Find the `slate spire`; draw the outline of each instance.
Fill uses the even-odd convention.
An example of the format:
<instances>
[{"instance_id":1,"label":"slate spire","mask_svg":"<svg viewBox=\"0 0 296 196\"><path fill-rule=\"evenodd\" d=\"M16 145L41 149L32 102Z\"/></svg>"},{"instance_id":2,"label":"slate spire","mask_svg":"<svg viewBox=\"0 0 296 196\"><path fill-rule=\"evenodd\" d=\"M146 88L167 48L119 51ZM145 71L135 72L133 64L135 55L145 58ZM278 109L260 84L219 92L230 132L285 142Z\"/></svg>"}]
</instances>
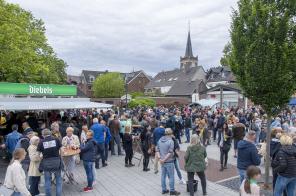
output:
<instances>
[{"instance_id":1,"label":"slate spire","mask_svg":"<svg viewBox=\"0 0 296 196\"><path fill-rule=\"evenodd\" d=\"M190 28L188 32L187 42L185 54L185 57L193 57L192 47L191 43Z\"/></svg>"}]
</instances>

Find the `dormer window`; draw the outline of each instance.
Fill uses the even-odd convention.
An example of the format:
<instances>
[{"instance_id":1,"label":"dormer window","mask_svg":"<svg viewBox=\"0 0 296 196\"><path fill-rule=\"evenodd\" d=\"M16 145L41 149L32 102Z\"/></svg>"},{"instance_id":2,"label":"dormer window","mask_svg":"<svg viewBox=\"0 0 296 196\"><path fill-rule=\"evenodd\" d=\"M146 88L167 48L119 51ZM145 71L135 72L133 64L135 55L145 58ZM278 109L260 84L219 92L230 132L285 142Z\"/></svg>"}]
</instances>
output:
<instances>
[{"instance_id":1,"label":"dormer window","mask_svg":"<svg viewBox=\"0 0 296 196\"><path fill-rule=\"evenodd\" d=\"M90 83L93 83L95 79L96 78L92 75L90 75L89 78Z\"/></svg>"},{"instance_id":2,"label":"dormer window","mask_svg":"<svg viewBox=\"0 0 296 196\"><path fill-rule=\"evenodd\" d=\"M225 73L223 71L221 74L222 78L226 77L225 76Z\"/></svg>"},{"instance_id":3,"label":"dormer window","mask_svg":"<svg viewBox=\"0 0 296 196\"><path fill-rule=\"evenodd\" d=\"M211 74L210 77L212 79L214 79L214 74Z\"/></svg>"},{"instance_id":4,"label":"dormer window","mask_svg":"<svg viewBox=\"0 0 296 196\"><path fill-rule=\"evenodd\" d=\"M173 78L171 78L168 80L169 82L173 80Z\"/></svg>"}]
</instances>

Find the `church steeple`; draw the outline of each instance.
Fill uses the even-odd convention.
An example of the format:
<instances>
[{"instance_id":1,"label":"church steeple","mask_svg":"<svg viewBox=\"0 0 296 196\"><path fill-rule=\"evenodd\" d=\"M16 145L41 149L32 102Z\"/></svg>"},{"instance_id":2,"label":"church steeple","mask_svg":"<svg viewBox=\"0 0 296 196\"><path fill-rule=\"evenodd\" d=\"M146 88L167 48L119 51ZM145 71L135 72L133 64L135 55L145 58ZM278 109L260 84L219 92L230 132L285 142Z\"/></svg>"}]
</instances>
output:
<instances>
[{"instance_id":1,"label":"church steeple","mask_svg":"<svg viewBox=\"0 0 296 196\"><path fill-rule=\"evenodd\" d=\"M183 57L193 57L192 46L191 41L190 30L189 28L188 34L186 47L185 56Z\"/></svg>"},{"instance_id":2,"label":"church steeple","mask_svg":"<svg viewBox=\"0 0 296 196\"><path fill-rule=\"evenodd\" d=\"M190 22L188 25L189 29L188 30L187 42L186 46L185 55L184 57L180 57L180 69L185 71L186 72L190 71L192 67L197 67L198 65L198 56L195 57L193 54L191 41L190 26Z\"/></svg>"}]
</instances>

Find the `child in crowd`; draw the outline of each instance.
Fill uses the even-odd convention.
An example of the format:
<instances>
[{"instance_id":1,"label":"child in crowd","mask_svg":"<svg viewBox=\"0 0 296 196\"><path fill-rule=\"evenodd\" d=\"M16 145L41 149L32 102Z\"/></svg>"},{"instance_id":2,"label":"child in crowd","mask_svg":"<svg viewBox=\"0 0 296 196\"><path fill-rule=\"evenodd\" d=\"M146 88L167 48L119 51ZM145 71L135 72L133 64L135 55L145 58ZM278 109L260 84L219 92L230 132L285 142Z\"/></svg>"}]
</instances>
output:
<instances>
[{"instance_id":1,"label":"child in crowd","mask_svg":"<svg viewBox=\"0 0 296 196\"><path fill-rule=\"evenodd\" d=\"M260 178L261 176L261 172L259 168L255 166L249 166L246 172L246 178L242 183L240 188L240 192L241 196L260 196L260 188L257 182Z\"/></svg>"},{"instance_id":2,"label":"child in crowd","mask_svg":"<svg viewBox=\"0 0 296 196\"><path fill-rule=\"evenodd\" d=\"M125 167L131 167L135 165L132 163L133 153L133 139L131 133L130 135L131 130L130 126L125 126L125 132L123 136L123 145L125 152Z\"/></svg>"}]
</instances>

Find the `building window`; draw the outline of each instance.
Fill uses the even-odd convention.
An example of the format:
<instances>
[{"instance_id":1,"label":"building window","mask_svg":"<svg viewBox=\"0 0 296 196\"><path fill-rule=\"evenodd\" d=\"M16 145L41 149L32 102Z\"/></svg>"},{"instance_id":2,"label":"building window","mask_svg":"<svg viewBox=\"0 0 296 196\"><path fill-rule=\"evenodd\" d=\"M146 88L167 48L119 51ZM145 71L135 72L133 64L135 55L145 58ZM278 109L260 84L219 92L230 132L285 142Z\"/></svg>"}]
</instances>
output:
<instances>
[{"instance_id":1,"label":"building window","mask_svg":"<svg viewBox=\"0 0 296 196\"><path fill-rule=\"evenodd\" d=\"M167 81L172 81L174 79L172 78L171 78Z\"/></svg>"},{"instance_id":2,"label":"building window","mask_svg":"<svg viewBox=\"0 0 296 196\"><path fill-rule=\"evenodd\" d=\"M222 78L226 77L225 76L225 73L223 71L221 74Z\"/></svg>"},{"instance_id":3,"label":"building window","mask_svg":"<svg viewBox=\"0 0 296 196\"><path fill-rule=\"evenodd\" d=\"M172 80L176 81L178 80L178 77L177 77Z\"/></svg>"},{"instance_id":4,"label":"building window","mask_svg":"<svg viewBox=\"0 0 296 196\"><path fill-rule=\"evenodd\" d=\"M89 78L89 80L91 83L94 82L95 78L93 75L90 75Z\"/></svg>"}]
</instances>

